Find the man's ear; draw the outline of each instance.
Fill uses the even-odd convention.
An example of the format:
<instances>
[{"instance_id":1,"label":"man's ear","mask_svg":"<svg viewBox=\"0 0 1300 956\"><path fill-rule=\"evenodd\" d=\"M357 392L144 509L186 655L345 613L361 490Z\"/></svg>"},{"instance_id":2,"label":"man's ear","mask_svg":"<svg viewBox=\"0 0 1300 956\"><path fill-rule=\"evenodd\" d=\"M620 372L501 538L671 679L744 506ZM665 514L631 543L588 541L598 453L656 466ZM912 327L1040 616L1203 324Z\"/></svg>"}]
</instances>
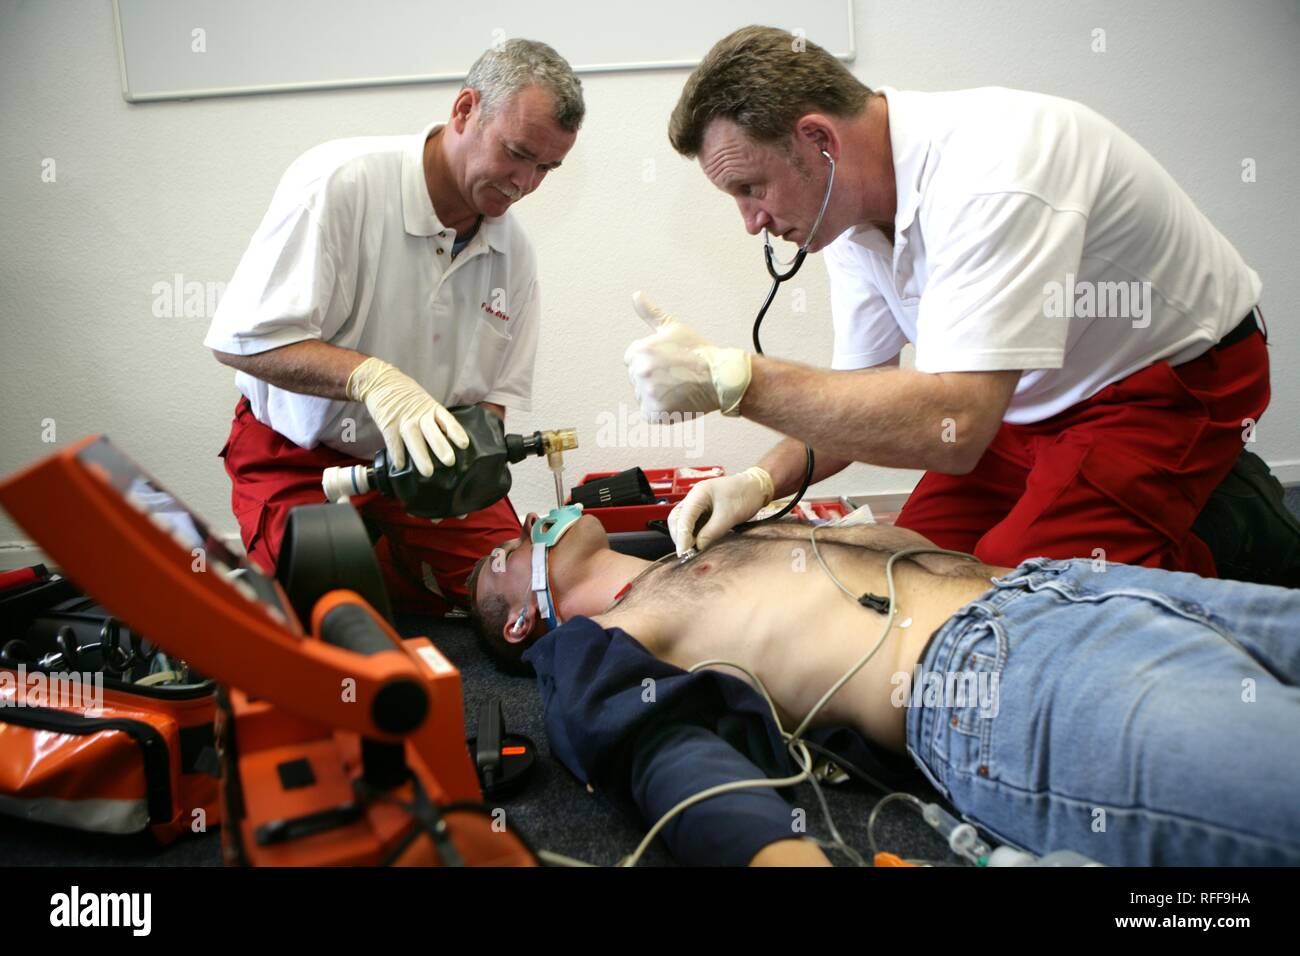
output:
<instances>
[{"instance_id":1,"label":"man's ear","mask_svg":"<svg viewBox=\"0 0 1300 956\"><path fill-rule=\"evenodd\" d=\"M842 145L837 130L828 117L818 113L810 113L802 116L796 121L795 137L801 139L818 151L825 150L834 159L838 161Z\"/></svg>"},{"instance_id":2,"label":"man's ear","mask_svg":"<svg viewBox=\"0 0 1300 956\"><path fill-rule=\"evenodd\" d=\"M531 601L527 604L512 609L511 614L503 626L502 635L506 643L518 643L524 641L532 634L538 618L536 601Z\"/></svg>"},{"instance_id":3,"label":"man's ear","mask_svg":"<svg viewBox=\"0 0 1300 956\"><path fill-rule=\"evenodd\" d=\"M471 113L475 112L480 101L479 92L467 87L461 89L453 103L450 122L458 134L464 134Z\"/></svg>"}]
</instances>

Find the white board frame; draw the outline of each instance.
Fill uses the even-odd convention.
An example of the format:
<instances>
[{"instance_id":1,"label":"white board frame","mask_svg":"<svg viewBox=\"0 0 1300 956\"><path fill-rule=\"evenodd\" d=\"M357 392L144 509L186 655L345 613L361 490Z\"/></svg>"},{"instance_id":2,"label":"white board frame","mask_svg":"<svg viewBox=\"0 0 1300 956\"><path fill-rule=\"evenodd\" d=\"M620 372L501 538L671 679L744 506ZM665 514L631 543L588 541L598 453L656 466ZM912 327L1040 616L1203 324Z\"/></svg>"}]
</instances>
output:
<instances>
[{"instance_id":1,"label":"white board frame","mask_svg":"<svg viewBox=\"0 0 1300 956\"><path fill-rule=\"evenodd\" d=\"M419 75L402 75L254 85L139 92L131 90L120 6L121 0L113 0L114 25L123 98L129 103L137 103L239 96L426 84L460 81L465 78L465 72L434 73ZM693 68L699 61L695 59L682 60L572 64L575 73L627 72ZM847 34L845 46L831 52L836 58L851 63L856 56L854 0L845 0Z\"/></svg>"}]
</instances>

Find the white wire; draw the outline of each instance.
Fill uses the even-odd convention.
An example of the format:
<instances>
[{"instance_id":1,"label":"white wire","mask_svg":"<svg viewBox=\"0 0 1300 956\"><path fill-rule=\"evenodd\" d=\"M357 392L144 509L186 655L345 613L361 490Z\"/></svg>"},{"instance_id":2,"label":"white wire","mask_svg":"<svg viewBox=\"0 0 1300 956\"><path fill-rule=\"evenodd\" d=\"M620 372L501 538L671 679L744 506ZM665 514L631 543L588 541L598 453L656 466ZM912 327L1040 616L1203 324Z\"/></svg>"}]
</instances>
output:
<instances>
[{"instance_id":1,"label":"white wire","mask_svg":"<svg viewBox=\"0 0 1300 956\"><path fill-rule=\"evenodd\" d=\"M885 571L888 593L888 609L885 613L885 625L875 645L829 689L810 711L792 735L800 738L810 723L834 694L838 692L878 651L890 633L897 610L896 589L893 574L894 563L901 558L922 554L938 554L964 558L973 561L979 560L966 553L934 548L915 548L894 552L886 562ZM816 547L816 525L811 532L814 551L822 568L832 579L856 604L857 600L829 569Z\"/></svg>"},{"instance_id":2,"label":"white wire","mask_svg":"<svg viewBox=\"0 0 1300 956\"><path fill-rule=\"evenodd\" d=\"M571 867L595 867L596 865L571 857L551 851L545 850L539 850L537 855L542 861L551 865Z\"/></svg>"}]
</instances>

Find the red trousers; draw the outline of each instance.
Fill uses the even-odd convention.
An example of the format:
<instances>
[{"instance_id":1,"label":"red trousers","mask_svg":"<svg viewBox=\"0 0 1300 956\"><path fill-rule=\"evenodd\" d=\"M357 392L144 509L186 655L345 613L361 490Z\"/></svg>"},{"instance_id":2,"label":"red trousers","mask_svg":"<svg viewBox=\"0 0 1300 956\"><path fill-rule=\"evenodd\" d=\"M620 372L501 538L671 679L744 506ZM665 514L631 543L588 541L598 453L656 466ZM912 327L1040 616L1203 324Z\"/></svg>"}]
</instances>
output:
<instances>
[{"instance_id":1,"label":"red trousers","mask_svg":"<svg viewBox=\"0 0 1300 956\"><path fill-rule=\"evenodd\" d=\"M1158 361L1045 421L1022 425L1003 424L972 473L956 476L927 471L896 521L947 548L972 553L985 563L1013 567L1028 557L1087 558L1217 576L1210 549L1189 530L1207 501L1239 457L1250 428L1269 404L1269 360L1263 336L1257 331L1227 347L1217 347L1177 368Z\"/></svg>"},{"instance_id":2,"label":"red trousers","mask_svg":"<svg viewBox=\"0 0 1300 956\"><path fill-rule=\"evenodd\" d=\"M440 615L467 604L465 581L477 560L499 544L522 534L521 524L508 497L461 520L453 517L435 521L408 515L397 500L374 493L351 499L360 514L381 529L382 536L374 548L395 611ZM329 466L356 464L359 460L322 445L308 451L256 420L245 398L240 397L228 441L220 453L232 482L232 506L248 556L270 574L274 572L289 511L296 505L325 502L320 473Z\"/></svg>"}]
</instances>

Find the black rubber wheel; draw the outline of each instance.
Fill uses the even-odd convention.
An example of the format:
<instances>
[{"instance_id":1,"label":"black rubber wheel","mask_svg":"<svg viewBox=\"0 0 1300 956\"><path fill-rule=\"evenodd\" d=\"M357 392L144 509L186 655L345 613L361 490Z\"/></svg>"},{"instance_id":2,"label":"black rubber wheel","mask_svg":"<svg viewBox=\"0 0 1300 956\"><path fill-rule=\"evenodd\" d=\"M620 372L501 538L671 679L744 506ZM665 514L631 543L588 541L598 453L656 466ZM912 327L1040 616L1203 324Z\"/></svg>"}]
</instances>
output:
<instances>
[{"instance_id":1,"label":"black rubber wheel","mask_svg":"<svg viewBox=\"0 0 1300 956\"><path fill-rule=\"evenodd\" d=\"M392 610L370 536L358 512L349 504L314 504L295 507L288 516L278 561L276 575L306 631L310 628L312 610L320 597L331 590L348 589L357 592L387 621L392 622Z\"/></svg>"}]
</instances>

